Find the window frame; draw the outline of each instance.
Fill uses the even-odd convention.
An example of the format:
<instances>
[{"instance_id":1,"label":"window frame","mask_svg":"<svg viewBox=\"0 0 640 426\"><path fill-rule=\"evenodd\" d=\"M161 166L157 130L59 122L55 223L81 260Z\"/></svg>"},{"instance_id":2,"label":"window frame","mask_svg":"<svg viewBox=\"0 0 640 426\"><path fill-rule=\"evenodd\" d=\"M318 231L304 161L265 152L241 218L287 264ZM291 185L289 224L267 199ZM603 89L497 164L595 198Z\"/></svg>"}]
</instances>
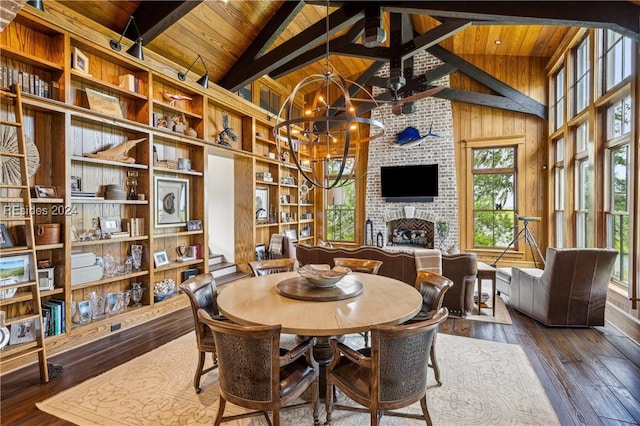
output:
<instances>
[{"instance_id":1,"label":"window frame","mask_svg":"<svg viewBox=\"0 0 640 426\"><path fill-rule=\"evenodd\" d=\"M466 247L473 247L473 251L479 253L487 253L488 256L496 255L504 251L504 247L474 247L474 233L473 227L474 221L473 199L474 197L473 190L473 150L487 148L501 148L510 146L514 146L516 150L516 157L514 177L515 182L514 189L514 210L515 214L526 214L519 211L520 207L519 203L522 195L525 193L524 180L517 175L525 170L525 156L523 152L525 141L525 136L507 136L503 137L495 137L472 139L464 140L465 159L466 160L464 185L465 203L467 208L463 209L465 215L461 218L463 223ZM509 258L520 259L524 258L525 252L526 244L520 244L516 247L510 246L505 254L505 258ZM517 221L514 221L514 227L518 225Z\"/></svg>"}]
</instances>

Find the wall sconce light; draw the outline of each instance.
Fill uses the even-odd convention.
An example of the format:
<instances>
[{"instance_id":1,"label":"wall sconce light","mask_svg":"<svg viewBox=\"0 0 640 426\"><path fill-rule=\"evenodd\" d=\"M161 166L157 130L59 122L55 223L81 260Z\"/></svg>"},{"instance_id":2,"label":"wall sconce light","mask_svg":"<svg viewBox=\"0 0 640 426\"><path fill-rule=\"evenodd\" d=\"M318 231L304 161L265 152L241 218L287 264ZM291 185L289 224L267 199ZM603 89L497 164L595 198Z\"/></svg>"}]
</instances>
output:
<instances>
[{"instance_id":1,"label":"wall sconce light","mask_svg":"<svg viewBox=\"0 0 640 426\"><path fill-rule=\"evenodd\" d=\"M44 3L43 0L30 0L26 2L28 4L43 12L45 11L44 7Z\"/></svg>"},{"instance_id":2,"label":"wall sconce light","mask_svg":"<svg viewBox=\"0 0 640 426\"><path fill-rule=\"evenodd\" d=\"M204 87L204 88L208 88L209 80L209 76L207 68L202 57L198 54L197 58L193 62L184 73L178 71L178 77L180 81L186 81L186 75L197 61L199 58L202 63L205 70L205 74L201 78L197 80L197 83Z\"/></svg>"},{"instance_id":3,"label":"wall sconce light","mask_svg":"<svg viewBox=\"0 0 640 426\"><path fill-rule=\"evenodd\" d=\"M142 38L140 37L140 33L136 24L135 19L133 15L131 15L128 22L119 39L120 40L110 39L110 47L116 51L120 51L122 47L120 43L122 39L126 33L132 21L136 30L137 38L134 43L127 51L128 54L137 58L137 59L144 60L143 50L142 45Z\"/></svg>"}]
</instances>

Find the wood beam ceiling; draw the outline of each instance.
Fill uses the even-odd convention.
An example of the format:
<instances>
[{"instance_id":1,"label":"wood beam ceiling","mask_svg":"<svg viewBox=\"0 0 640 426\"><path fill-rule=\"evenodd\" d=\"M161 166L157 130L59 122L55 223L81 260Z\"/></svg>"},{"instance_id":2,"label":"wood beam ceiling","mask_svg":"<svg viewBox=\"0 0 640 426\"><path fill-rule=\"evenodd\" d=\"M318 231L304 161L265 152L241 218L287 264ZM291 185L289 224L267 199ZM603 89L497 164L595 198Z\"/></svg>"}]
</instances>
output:
<instances>
[{"instance_id":1,"label":"wood beam ceiling","mask_svg":"<svg viewBox=\"0 0 640 426\"><path fill-rule=\"evenodd\" d=\"M168 28L190 12L204 0L189 0L187 1L175 1L149 2L141 1L133 14L138 29L144 45L150 42L162 33ZM128 38L135 40L139 35L133 33L131 27L128 31Z\"/></svg>"}]
</instances>

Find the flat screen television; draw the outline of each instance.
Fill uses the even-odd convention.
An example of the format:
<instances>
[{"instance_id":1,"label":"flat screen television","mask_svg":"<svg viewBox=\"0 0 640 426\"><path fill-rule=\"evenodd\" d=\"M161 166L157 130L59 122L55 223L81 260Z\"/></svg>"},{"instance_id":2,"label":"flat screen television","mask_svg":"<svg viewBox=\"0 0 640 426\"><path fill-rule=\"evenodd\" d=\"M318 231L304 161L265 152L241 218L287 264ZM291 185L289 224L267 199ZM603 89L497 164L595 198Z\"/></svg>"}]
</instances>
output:
<instances>
[{"instance_id":1,"label":"flat screen television","mask_svg":"<svg viewBox=\"0 0 640 426\"><path fill-rule=\"evenodd\" d=\"M432 202L434 197L438 196L438 164L420 165L386 166L381 167L381 195L385 198L387 202Z\"/></svg>"}]
</instances>

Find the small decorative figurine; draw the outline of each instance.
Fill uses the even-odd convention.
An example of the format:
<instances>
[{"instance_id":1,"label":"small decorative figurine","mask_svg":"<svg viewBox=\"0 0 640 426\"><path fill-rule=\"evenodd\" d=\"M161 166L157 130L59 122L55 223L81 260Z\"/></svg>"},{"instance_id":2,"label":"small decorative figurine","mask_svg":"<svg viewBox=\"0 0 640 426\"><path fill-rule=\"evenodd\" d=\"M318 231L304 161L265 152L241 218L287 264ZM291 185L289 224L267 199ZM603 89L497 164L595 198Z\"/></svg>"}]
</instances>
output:
<instances>
[{"instance_id":1,"label":"small decorative figurine","mask_svg":"<svg viewBox=\"0 0 640 426\"><path fill-rule=\"evenodd\" d=\"M97 153L88 153L84 155L91 158L97 158L99 159L116 161L130 164L135 162L135 158L127 156L127 152L140 142L145 141L147 138L140 138L142 139L130 140L126 141L111 148Z\"/></svg>"},{"instance_id":2,"label":"small decorative figurine","mask_svg":"<svg viewBox=\"0 0 640 426\"><path fill-rule=\"evenodd\" d=\"M229 120L228 113L225 111L222 116L222 120L223 130L219 134L219 144L230 147L231 146L227 139L229 139L232 141L237 141L237 135L233 131L233 129L229 127Z\"/></svg>"},{"instance_id":3,"label":"small decorative figurine","mask_svg":"<svg viewBox=\"0 0 640 426\"><path fill-rule=\"evenodd\" d=\"M163 90L162 94L164 99L168 101L169 101L169 106L175 106L176 101L185 100L189 101L193 100L192 98L184 95L176 94L172 94L165 90Z\"/></svg>"}]
</instances>

